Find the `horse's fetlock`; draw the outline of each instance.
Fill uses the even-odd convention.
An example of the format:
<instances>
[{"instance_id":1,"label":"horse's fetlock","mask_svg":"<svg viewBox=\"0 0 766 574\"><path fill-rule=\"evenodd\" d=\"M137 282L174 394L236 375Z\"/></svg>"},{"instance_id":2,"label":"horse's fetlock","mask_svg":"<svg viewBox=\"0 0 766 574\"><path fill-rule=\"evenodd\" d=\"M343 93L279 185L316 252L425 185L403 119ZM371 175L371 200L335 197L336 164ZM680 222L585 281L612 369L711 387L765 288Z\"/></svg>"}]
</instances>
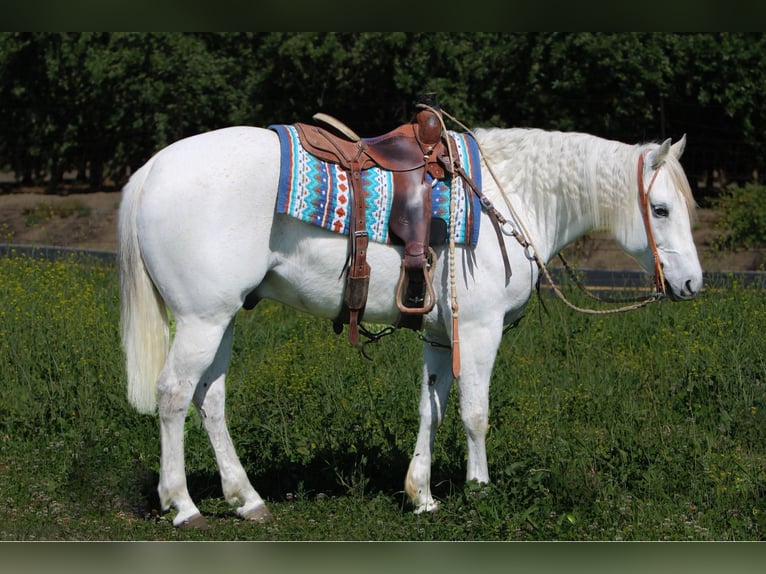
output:
<instances>
[{"instance_id":1,"label":"horse's fetlock","mask_svg":"<svg viewBox=\"0 0 766 574\"><path fill-rule=\"evenodd\" d=\"M172 499L167 490L160 486L158 489L158 495L160 502L161 509L165 512L169 510L172 506Z\"/></svg>"}]
</instances>

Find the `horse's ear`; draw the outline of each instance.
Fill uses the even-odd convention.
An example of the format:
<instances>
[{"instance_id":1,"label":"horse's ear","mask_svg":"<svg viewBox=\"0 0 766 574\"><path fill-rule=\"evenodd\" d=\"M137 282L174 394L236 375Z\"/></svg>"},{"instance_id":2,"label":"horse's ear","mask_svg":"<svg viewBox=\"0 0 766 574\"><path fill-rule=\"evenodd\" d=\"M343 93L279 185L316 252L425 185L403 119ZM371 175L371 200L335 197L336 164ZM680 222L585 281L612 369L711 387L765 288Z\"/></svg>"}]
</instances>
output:
<instances>
[{"instance_id":1,"label":"horse's ear","mask_svg":"<svg viewBox=\"0 0 766 574\"><path fill-rule=\"evenodd\" d=\"M677 159L675 160L680 160L685 148L686 142L686 134L684 134L681 139L671 146L671 150L672 155Z\"/></svg>"},{"instance_id":2,"label":"horse's ear","mask_svg":"<svg viewBox=\"0 0 766 574\"><path fill-rule=\"evenodd\" d=\"M664 161L671 149L671 139L667 138L661 145L652 155L652 159L651 164L652 169L656 169L660 167Z\"/></svg>"}]
</instances>

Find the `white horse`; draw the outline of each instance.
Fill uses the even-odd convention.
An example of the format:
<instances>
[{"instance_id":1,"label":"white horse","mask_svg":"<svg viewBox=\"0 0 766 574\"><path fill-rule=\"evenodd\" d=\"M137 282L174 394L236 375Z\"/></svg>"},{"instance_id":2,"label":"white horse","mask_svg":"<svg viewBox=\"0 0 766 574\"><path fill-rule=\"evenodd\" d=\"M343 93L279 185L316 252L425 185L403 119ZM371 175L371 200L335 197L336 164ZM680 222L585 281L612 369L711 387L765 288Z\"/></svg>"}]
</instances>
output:
<instances>
[{"instance_id":1,"label":"white horse","mask_svg":"<svg viewBox=\"0 0 766 574\"><path fill-rule=\"evenodd\" d=\"M184 462L184 422L190 402L198 409L216 456L225 497L241 517L259 521L270 517L266 505L249 481L235 451L224 417L224 382L231 355L234 318L246 297L269 298L319 317L334 319L342 306L343 279L338 278L347 257L347 237L274 213L281 156L278 138L272 130L250 127L231 127L183 139L160 151L135 173L123 191L119 217L119 235L122 337L126 356L129 400L136 409L147 414L159 408L161 461L158 491L163 509L176 508L175 526L203 526L205 522L187 490ZM648 218L670 298L677 300L693 298L702 289L702 273L691 232L691 218L695 205L679 160L686 141L629 145L584 134L520 129L479 129L475 134L483 152L482 171L485 195L509 221L516 221L507 206L519 215L540 259L546 261L575 239L595 229L611 229L617 242L649 272L655 268L639 200L639 157L644 181L651 182ZM538 267L515 239L504 237L513 275L507 282L498 241L485 212L476 247L457 246L454 255L461 355L458 383L461 415L468 439L467 480L489 481L484 439L487 431L489 381L504 325L519 318L538 278ZM430 487L433 436L441 423L453 377L450 346L452 325L449 249L439 247L434 282L437 304L425 317L423 331L428 340L442 342L444 346L424 345L419 431L404 486L416 513L437 508ZM364 320L392 325L399 315L394 300L403 248L388 244L370 243L367 258L372 271ZM175 335L170 342L167 309L175 318Z\"/></svg>"}]
</instances>

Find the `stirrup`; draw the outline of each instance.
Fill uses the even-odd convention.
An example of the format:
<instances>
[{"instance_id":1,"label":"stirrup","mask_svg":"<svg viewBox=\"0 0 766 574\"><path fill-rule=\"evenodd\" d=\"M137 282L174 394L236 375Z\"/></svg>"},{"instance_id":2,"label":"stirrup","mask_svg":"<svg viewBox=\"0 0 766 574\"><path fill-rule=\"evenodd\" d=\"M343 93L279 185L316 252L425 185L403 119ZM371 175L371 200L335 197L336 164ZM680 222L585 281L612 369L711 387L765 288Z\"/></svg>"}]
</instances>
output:
<instances>
[{"instance_id":1,"label":"stirrup","mask_svg":"<svg viewBox=\"0 0 766 574\"><path fill-rule=\"evenodd\" d=\"M395 299L397 307L402 314L426 314L432 310L436 301L432 283L432 279L435 269L433 263L435 256L433 249L429 248L428 257L424 260L422 272L425 289L422 307L409 307L404 304L404 299L406 288L410 283L406 280L408 273L403 259L402 261L400 275L397 285Z\"/></svg>"}]
</instances>

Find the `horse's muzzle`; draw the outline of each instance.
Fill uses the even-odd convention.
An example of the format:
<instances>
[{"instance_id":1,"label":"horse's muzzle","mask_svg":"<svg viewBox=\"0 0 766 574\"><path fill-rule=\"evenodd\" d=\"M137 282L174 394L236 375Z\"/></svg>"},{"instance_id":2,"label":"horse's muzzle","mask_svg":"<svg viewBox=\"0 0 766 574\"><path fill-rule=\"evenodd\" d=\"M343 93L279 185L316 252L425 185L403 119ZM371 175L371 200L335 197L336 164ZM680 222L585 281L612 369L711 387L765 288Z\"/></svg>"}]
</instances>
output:
<instances>
[{"instance_id":1,"label":"horse's muzzle","mask_svg":"<svg viewBox=\"0 0 766 574\"><path fill-rule=\"evenodd\" d=\"M696 297L701 290L701 281L698 289L695 285L696 282L692 279L687 279L680 290L675 290L665 279L664 283L665 291L672 301L683 301L690 300Z\"/></svg>"}]
</instances>

